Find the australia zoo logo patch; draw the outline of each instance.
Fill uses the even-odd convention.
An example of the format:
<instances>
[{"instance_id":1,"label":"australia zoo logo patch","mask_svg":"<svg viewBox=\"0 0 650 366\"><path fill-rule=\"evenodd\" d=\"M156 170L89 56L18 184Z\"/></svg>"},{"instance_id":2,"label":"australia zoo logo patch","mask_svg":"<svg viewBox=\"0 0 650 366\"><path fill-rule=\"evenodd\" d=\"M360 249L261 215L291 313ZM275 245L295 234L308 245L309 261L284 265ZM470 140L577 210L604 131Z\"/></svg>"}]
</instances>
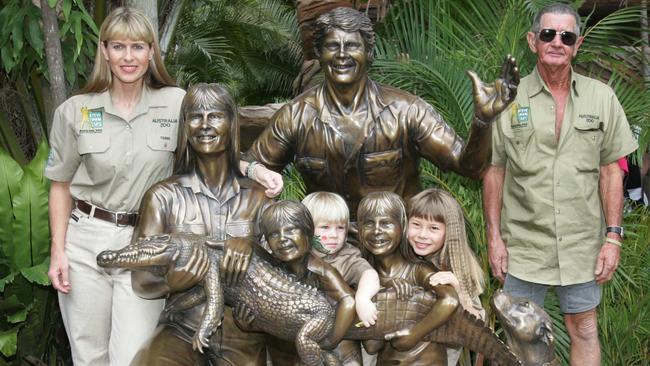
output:
<instances>
[{"instance_id":1,"label":"australia zoo logo patch","mask_svg":"<svg viewBox=\"0 0 650 366\"><path fill-rule=\"evenodd\" d=\"M81 119L79 131L81 133L101 133L103 130L103 110L91 110L86 107L81 107Z\"/></svg>"}]
</instances>

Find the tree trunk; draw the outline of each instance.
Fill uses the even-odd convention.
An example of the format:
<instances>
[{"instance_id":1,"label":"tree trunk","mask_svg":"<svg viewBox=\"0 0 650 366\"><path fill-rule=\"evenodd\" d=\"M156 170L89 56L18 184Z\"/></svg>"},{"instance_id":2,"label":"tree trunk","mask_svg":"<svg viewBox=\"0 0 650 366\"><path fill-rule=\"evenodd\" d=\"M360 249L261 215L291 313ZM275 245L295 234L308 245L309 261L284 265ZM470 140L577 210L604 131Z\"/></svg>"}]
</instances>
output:
<instances>
[{"instance_id":1,"label":"tree trunk","mask_svg":"<svg viewBox=\"0 0 650 366\"><path fill-rule=\"evenodd\" d=\"M183 10L188 0L173 0L172 8L168 16L164 20L163 24L160 31L160 46L163 59L168 52L175 33L176 27L177 25Z\"/></svg>"},{"instance_id":2,"label":"tree trunk","mask_svg":"<svg viewBox=\"0 0 650 366\"><path fill-rule=\"evenodd\" d=\"M154 27L155 32L157 37L158 35L159 28L158 21L158 15L157 0L127 0L125 5L132 7L137 8L144 12L151 22Z\"/></svg>"},{"instance_id":3,"label":"tree trunk","mask_svg":"<svg viewBox=\"0 0 650 366\"><path fill-rule=\"evenodd\" d=\"M55 9L50 7L47 0L40 0L41 7L45 48L45 51L49 75L50 88L52 96L52 108L46 112L48 134L51 127L54 109L66 100L67 94L63 64L63 59L59 34L58 22Z\"/></svg>"}]
</instances>

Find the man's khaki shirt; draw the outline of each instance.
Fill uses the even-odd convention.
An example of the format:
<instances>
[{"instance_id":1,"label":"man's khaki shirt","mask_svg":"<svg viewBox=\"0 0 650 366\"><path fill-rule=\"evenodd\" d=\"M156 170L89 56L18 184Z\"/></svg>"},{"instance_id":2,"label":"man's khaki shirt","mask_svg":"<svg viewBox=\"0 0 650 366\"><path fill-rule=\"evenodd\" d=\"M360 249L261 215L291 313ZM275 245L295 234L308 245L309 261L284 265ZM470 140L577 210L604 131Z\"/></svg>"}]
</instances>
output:
<instances>
[{"instance_id":1,"label":"man's khaki shirt","mask_svg":"<svg viewBox=\"0 0 650 366\"><path fill-rule=\"evenodd\" d=\"M130 117L123 116L113 105L109 92L76 95L68 100L55 110L50 139L51 149L44 176L54 181L71 182L70 190L73 198L86 201L108 210L122 212L136 212L146 190L155 183L171 175L174 151L176 147L178 120L182 100L185 93L182 89L171 87L152 89L145 86L139 101Z\"/></svg>"},{"instance_id":2,"label":"man's khaki shirt","mask_svg":"<svg viewBox=\"0 0 650 366\"><path fill-rule=\"evenodd\" d=\"M621 105L610 87L596 80L571 72L570 92L564 114L559 141L555 137L555 107L552 95L536 69L531 74L522 79L515 102L500 117L493 131L492 150L492 165L505 167L505 176L501 217L501 232L508 249L508 272L518 278L531 282L553 285L570 285L595 280L594 271L597 257L604 238L605 223L599 192L599 178L600 166L614 162L634 151L637 147Z\"/></svg>"},{"instance_id":3,"label":"man's khaki shirt","mask_svg":"<svg viewBox=\"0 0 650 366\"><path fill-rule=\"evenodd\" d=\"M406 199L421 190L419 179L419 157L424 157L444 170L455 169L465 146L463 141L432 107L421 99L398 89L381 85L367 78L366 91L363 97L366 109L362 131L357 138L351 141L340 116L327 97L324 84L311 89L287 104L276 113L271 123L253 144L246 156L246 160L258 160L271 169L279 171L292 161L303 178L308 192L323 191L335 192L343 196L349 206L352 220L356 215L358 202L368 193L378 191L392 191ZM481 165L486 158L480 155Z\"/></svg>"}]
</instances>

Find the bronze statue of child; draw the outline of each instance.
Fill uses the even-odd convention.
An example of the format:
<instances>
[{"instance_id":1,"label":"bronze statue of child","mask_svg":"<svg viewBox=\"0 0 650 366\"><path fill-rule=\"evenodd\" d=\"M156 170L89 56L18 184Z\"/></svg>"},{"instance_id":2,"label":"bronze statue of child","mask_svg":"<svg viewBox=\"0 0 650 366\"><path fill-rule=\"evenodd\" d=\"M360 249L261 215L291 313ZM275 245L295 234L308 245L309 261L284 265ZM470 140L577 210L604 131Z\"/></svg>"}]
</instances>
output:
<instances>
[{"instance_id":1,"label":"bronze statue of child","mask_svg":"<svg viewBox=\"0 0 650 366\"><path fill-rule=\"evenodd\" d=\"M337 346L355 318L355 309L354 292L341 276L336 269L311 252L311 241L314 235L314 224L308 209L301 203L293 201L281 201L272 204L265 209L261 216L260 228L268 243L272 256L278 261L277 265L293 275L300 281L324 292L335 305L335 313L334 326L328 337L320 342L320 347L332 349ZM288 342L275 338L270 337L267 346L274 366L292 365L300 363L295 347L301 347L301 344L294 345ZM250 314L250 309L239 307L234 310L236 319L242 328L249 330L255 330L250 328L254 319ZM336 357L331 353L328 357Z\"/></svg>"},{"instance_id":2,"label":"bronze statue of child","mask_svg":"<svg viewBox=\"0 0 650 366\"><path fill-rule=\"evenodd\" d=\"M462 306L469 312L484 321L485 314L479 296L484 290L484 274L480 265L468 243L467 235L465 229L465 221L462 208L453 196L447 191L436 188L428 188L409 199L407 204L408 224L407 236L409 244L415 255L433 264L437 271L430 279L430 285L448 284L452 285L458 294ZM461 349L447 348L448 366L456 365L461 353Z\"/></svg>"},{"instance_id":3,"label":"bronze statue of child","mask_svg":"<svg viewBox=\"0 0 650 366\"><path fill-rule=\"evenodd\" d=\"M431 285L430 279L437 272L433 265L417 257L411 249L406 238L407 218L404 202L397 194L388 192L375 192L369 194L361 200L358 210L359 237L363 252L374 266L384 287L393 287L402 298L409 298L412 286L419 286L435 292L438 300L432 307L429 313L419 322L414 327L387 334L386 338L391 344L369 340L363 343L370 352L376 352L383 346L379 354L377 365L447 366L447 353L444 345L421 340L432 327L438 327L447 321L459 305L458 295L451 285Z\"/></svg>"},{"instance_id":4,"label":"bronze statue of child","mask_svg":"<svg viewBox=\"0 0 650 366\"><path fill-rule=\"evenodd\" d=\"M358 248L347 242L347 236L349 224L349 209L344 199L336 193L320 191L312 193L306 196L302 202L308 209L313 218L315 229L315 240L312 246L312 253L337 269L345 281L356 289L355 299L357 316L364 326L368 327L375 324L377 317L377 309L372 299L380 289L380 284L378 274L364 258ZM343 340L335 350L335 352L345 366L362 365L362 355L359 341Z\"/></svg>"}]
</instances>

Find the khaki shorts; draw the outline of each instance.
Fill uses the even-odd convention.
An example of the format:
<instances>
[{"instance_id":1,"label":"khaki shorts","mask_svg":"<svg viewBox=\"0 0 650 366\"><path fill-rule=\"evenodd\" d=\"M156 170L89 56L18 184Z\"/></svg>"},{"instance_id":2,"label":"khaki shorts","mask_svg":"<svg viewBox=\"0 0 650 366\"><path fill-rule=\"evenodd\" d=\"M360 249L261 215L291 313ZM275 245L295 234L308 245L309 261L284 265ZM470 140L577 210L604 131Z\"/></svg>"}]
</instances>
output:
<instances>
[{"instance_id":1,"label":"khaki shorts","mask_svg":"<svg viewBox=\"0 0 650 366\"><path fill-rule=\"evenodd\" d=\"M563 313L570 314L581 313L595 308L599 305L601 297L601 287L594 281L584 283L565 286L552 286L525 281L508 274L507 273L504 286L504 291L513 296L528 298L543 307L546 293L549 287L553 287L559 299L561 309Z\"/></svg>"}]
</instances>

